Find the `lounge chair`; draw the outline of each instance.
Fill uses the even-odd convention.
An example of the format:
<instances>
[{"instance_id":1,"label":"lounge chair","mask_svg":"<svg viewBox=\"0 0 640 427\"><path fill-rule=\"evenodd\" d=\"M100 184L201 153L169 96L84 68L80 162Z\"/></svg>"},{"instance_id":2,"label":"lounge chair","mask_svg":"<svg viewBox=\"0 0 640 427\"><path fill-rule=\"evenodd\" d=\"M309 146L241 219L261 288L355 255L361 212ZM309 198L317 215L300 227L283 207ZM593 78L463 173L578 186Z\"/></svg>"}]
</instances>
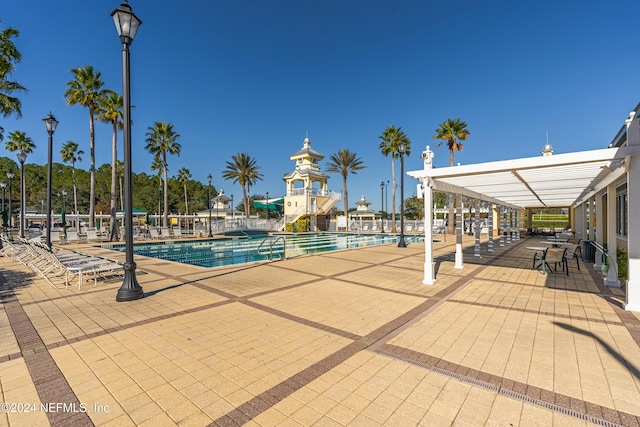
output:
<instances>
[{"instance_id":1,"label":"lounge chair","mask_svg":"<svg viewBox=\"0 0 640 427\"><path fill-rule=\"evenodd\" d=\"M88 231L87 229L87 233L86 237L88 242L95 241L103 241L103 238L99 235L98 234L97 230L93 229L89 229Z\"/></svg>"},{"instance_id":2,"label":"lounge chair","mask_svg":"<svg viewBox=\"0 0 640 427\"><path fill-rule=\"evenodd\" d=\"M151 238L154 239L159 239L163 236L160 235L155 227L153 227L149 229L149 233Z\"/></svg>"},{"instance_id":3,"label":"lounge chair","mask_svg":"<svg viewBox=\"0 0 640 427\"><path fill-rule=\"evenodd\" d=\"M78 232L74 230L67 230L66 242L71 243L82 243L83 239L79 236Z\"/></svg>"},{"instance_id":4,"label":"lounge chair","mask_svg":"<svg viewBox=\"0 0 640 427\"><path fill-rule=\"evenodd\" d=\"M173 228L174 237L178 238L183 237L187 237L182 233L181 228L175 228L174 230Z\"/></svg>"},{"instance_id":5,"label":"lounge chair","mask_svg":"<svg viewBox=\"0 0 640 427\"><path fill-rule=\"evenodd\" d=\"M173 236L170 232L169 228L164 227L162 228L161 229L161 237L164 238L169 239L173 238Z\"/></svg>"}]
</instances>

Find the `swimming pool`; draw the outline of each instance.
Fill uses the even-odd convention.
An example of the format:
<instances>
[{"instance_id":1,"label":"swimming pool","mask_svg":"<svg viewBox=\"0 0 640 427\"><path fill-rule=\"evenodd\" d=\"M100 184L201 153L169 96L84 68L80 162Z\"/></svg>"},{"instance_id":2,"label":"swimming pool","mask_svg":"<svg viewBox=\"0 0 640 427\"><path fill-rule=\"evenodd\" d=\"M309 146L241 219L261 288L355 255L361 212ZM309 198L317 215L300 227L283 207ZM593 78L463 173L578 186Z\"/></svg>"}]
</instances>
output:
<instances>
[{"instance_id":1,"label":"swimming pool","mask_svg":"<svg viewBox=\"0 0 640 427\"><path fill-rule=\"evenodd\" d=\"M262 235L245 238L223 238L208 240L185 240L154 242L142 242L134 244L134 254L205 267L217 267L227 265L241 264L272 259L280 259L321 252L385 244L397 243L399 236L395 234L355 234L333 233L298 234L297 235L285 234ZM424 236L405 235L406 243L424 242ZM108 244L100 247L125 252L125 244Z\"/></svg>"}]
</instances>

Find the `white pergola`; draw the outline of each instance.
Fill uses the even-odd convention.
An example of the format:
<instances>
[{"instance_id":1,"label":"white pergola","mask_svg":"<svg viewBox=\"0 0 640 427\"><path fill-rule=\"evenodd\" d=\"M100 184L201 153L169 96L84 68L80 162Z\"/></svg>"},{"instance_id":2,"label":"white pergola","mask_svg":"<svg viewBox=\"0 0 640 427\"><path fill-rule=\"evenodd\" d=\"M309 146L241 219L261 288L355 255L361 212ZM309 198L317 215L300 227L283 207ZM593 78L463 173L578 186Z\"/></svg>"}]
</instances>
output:
<instances>
[{"instance_id":1,"label":"white pergola","mask_svg":"<svg viewBox=\"0 0 640 427\"><path fill-rule=\"evenodd\" d=\"M425 253L424 284L433 285L436 281L433 261L432 244L433 191L444 192L473 199L499 207L516 211L533 208L574 207L578 215L585 216L585 204L590 201L598 208L607 210L607 224L598 225L597 233L602 237L602 228L606 226L608 247L615 255L616 241L616 197L607 197L607 206L596 196L606 190L609 195L616 195L616 185L626 179L628 203L628 216L627 253L629 258L627 292L625 308L629 310L640 311L640 228L637 221L631 220L640 214L640 119L631 116L627 123L627 140L625 146L595 150L441 168L432 168L433 153L428 146L422 154L424 169L406 173L420 181L424 189L425 217ZM605 280L606 286L621 286L610 267L610 273ZM462 268L462 256L461 243L456 248L456 268Z\"/></svg>"}]
</instances>

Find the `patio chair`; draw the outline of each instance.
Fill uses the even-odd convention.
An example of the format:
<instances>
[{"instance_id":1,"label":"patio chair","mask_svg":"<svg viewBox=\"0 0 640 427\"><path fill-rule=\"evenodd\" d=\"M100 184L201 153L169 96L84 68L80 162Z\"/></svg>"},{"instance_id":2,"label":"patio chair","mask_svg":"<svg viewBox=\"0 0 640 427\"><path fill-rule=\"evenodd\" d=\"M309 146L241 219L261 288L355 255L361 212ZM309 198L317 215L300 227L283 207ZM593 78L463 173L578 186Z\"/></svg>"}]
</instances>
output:
<instances>
[{"instance_id":1,"label":"patio chair","mask_svg":"<svg viewBox=\"0 0 640 427\"><path fill-rule=\"evenodd\" d=\"M149 231L150 237L153 239L159 239L162 237L158 232L158 230L154 227L153 227L149 229Z\"/></svg>"},{"instance_id":2,"label":"patio chair","mask_svg":"<svg viewBox=\"0 0 640 427\"><path fill-rule=\"evenodd\" d=\"M179 238L184 237L186 236L182 233L181 228L175 228L173 231L175 239L176 238Z\"/></svg>"},{"instance_id":3,"label":"patio chair","mask_svg":"<svg viewBox=\"0 0 640 427\"><path fill-rule=\"evenodd\" d=\"M580 270L579 263L579 258L576 252L580 250L579 244L565 243L560 247L566 249L564 256L568 265L569 260L575 258L576 260L577 267L578 271Z\"/></svg>"},{"instance_id":4,"label":"patio chair","mask_svg":"<svg viewBox=\"0 0 640 427\"><path fill-rule=\"evenodd\" d=\"M565 257L566 248L559 248L551 247L544 252L543 256L543 260L547 268L548 268L553 272L557 272L558 263L562 266L562 270L566 272L567 277L569 274L567 259Z\"/></svg>"}]
</instances>

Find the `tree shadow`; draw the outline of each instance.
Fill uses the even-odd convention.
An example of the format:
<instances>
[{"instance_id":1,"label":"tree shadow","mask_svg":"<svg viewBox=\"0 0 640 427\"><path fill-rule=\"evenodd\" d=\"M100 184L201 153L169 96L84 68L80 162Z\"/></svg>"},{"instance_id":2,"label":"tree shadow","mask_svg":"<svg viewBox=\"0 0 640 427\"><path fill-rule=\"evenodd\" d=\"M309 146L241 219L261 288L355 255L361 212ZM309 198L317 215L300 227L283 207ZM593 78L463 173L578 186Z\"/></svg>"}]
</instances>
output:
<instances>
[{"instance_id":1,"label":"tree shadow","mask_svg":"<svg viewBox=\"0 0 640 427\"><path fill-rule=\"evenodd\" d=\"M33 273L27 272L17 271L13 270L11 274L11 281L0 271L0 304L4 304L18 299L16 295L18 290L30 286L33 281Z\"/></svg>"},{"instance_id":2,"label":"tree shadow","mask_svg":"<svg viewBox=\"0 0 640 427\"><path fill-rule=\"evenodd\" d=\"M568 331L590 337L597 341L602 347L618 361L630 371L632 375L639 379L640 379L640 370L603 340L596 335L591 332L565 323L559 322L552 322L556 325Z\"/></svg>"}]
</instances>

